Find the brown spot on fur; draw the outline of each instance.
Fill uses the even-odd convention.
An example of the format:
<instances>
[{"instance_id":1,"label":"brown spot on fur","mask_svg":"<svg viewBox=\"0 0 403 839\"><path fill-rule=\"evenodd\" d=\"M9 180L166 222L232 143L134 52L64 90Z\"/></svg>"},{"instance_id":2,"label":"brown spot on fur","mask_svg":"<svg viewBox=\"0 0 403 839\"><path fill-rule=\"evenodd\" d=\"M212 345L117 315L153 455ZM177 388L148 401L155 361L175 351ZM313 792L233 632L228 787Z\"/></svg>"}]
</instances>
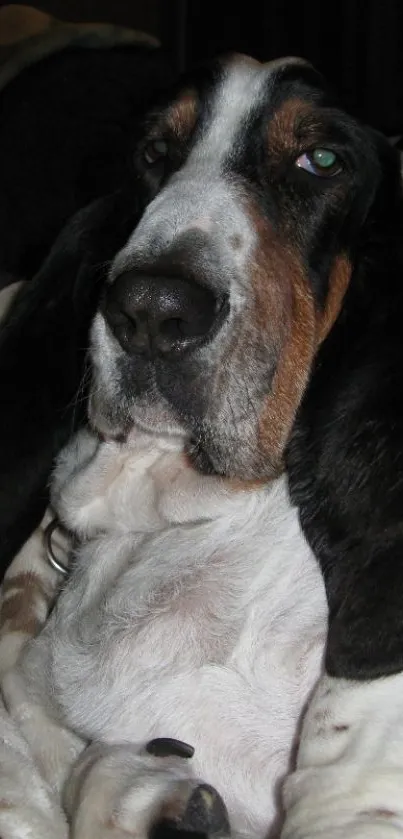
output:
<instances>
[{"instance_id":1,"label":"brown spot on fur","mask_svg":"<svg viewBox=\"0 0 403 839\"><path fill-rule=\"evenodd\" d=\"M235 251L239 250L242 246L242 237L238 234L233 234L229 239L229 243L231 246Z\"/></svg>"},{"instance_id":2,"label":"brown spot on fur","mask_svg":"<svg viewBox=\"0 0 403 839\"><path fill-rule=\"evenodd\" d=\"M195 92L191 90L187 90L181 96L169 109L167 120L167 124L174 137L183 142L187 140L194 128L197 120L198 106Z\"/></svg>"},{"instance_id":3,"label":"brown spot on fur","mask_svg":"<svg viewBox=\"0 0 403 839\"><path fill-rule=\"evenodd\" d=\"M13 809L14 805L8 801L3 799L0 799L0 810L5 811Z\"/></svg>"},{"instance_id":4,"label":"brown spot on fur","mask_svg":"<svg viewBox=\"0 0 403 839\"><path fill-rule=\"evenodd\" d=\"M342 306L343 300L351 278L352 267L346 256L342 255L336 258L332 269L329 281L329 289L324 311L319 328L318 343L322 343L327 336L335 322L338 316Z\"/></svg>"},{"instance_id":5,"label":"brown spot on fur","mask_svg":"<svg viewBox=\"0 0 403 839\"><path fill-rule=\"evenodd\" d=\"M0 619L0 631L15 632L23 632L33 636L37 634L40 628L41 623L35 614L34 603L27 596L17 592L16 594L10 595L2 605Z\"/></svg>"},{"instance_id":6,"label":"brown spot on fur","mask_svg":"<svg viewBox=\"0 0 403 839\"><path fill-rule=\"evenodd\" d=\"M371 818L384 819L388 819L397 818L396 812L390 810L385 808L386 809L380 808L375 809L367 810L359 812L359 816L362 816Z\"/></svg>"},{"instance_id":7,"label":"brown spot on fur","mask_svg":"<svg viewBox=\"0 0 403 839\"><path fill-rule=\"evenodd\" d=\"M53 599L53 593L44 580L32 572L24 572L3 581L3 590L4 598L0 610L0 631L21 632L36 636L42 625L41 613L38 609L38 603L44 604L49 607Z\"/></svg>"},{"instance_id":8,"label":"brown spot on fur","mask_svg":"<svg viewBox=\"0 0 403 839\"><path fill-rule=\"evenodd\" d=\"M337 733L341 733L345 732L349 730L349 725L344 724L340 724L338 725L334 725L333 727L333 731Z\"/></svg>"}]
</instances>

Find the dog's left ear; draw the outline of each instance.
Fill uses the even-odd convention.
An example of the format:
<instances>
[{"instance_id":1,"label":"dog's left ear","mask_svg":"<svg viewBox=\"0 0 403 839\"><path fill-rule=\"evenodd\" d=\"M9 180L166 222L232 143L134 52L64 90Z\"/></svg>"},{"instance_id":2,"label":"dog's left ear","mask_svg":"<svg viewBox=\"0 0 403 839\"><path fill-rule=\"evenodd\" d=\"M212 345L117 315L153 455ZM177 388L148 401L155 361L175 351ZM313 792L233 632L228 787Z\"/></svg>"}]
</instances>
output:
<instances>
[{"instance_id":1,"label":"dog's left ear","mask_svg":"<svg viewBox=\"0 0 403 839\"><path fill-rule=\"evenodd\" d=\"M326 667L330 674L341 678L370 679L403 670L403 343L402 321L403 301L403 198L399 153L383 136L369 130L361 136L361 187L353 196L348 230L352 272L341 310L320 349L288 446L287 463L292 501L299 507L303 530L323 571L329 605L329 625Z\"/></svg>"},{"instance_id":2,"label":"dog's left ear","mask_svg":"<svg viewBox=\"0 0 403 839\"><path fill-rule=\"evenodd\" d=\"M361 141L361 156L358 163L359 168L358 189L351 207L347 235L348 244L351 249L354 263L359 265L363 256L365 262L373 258L377 260L380 255L380 247L387 242L399 245L401 240L401 229L403 201L401 157L399 151L383 134L369 127L364 127L360 129Z\"/></svg>"},{"instance_id":3,"label":"dog's left ear","mask_svg":"<svg viewBox=\"0 0 403 839\"><path fill-rule=\"evenodd\" d=\"M401 239L401 227L403 199L402 163L399 150L381 133L367 126L366 130L369 152L367 162L369 169L367 174L369 206L367 222L364 226L364 234L368 237L365 242L365 247L369 247L375 228L380 230L387 239L397 235L399 244ZM375 244L379 244L378 239Z\"/></svg>"},{"instance_id":4,"label":"dog's left ear","mask_svg":"<svg viewBox=\"0 0 403 839\"><path fill-rule=\"evenodd\" d=\"M126 240L138 219L132 196L128 207L124 194L118 194L109 198L100 200L77 214L60 235L38 275L20 290L10 308L0 334L0 371L1 393L0 428L0 579L14 556L42 517L48 500L48 482L55 456L82 419L85 412L85 390L77 395L83 378L90 323L96 307L102 282L111 259Z\"/></svg>"}]
</instances>

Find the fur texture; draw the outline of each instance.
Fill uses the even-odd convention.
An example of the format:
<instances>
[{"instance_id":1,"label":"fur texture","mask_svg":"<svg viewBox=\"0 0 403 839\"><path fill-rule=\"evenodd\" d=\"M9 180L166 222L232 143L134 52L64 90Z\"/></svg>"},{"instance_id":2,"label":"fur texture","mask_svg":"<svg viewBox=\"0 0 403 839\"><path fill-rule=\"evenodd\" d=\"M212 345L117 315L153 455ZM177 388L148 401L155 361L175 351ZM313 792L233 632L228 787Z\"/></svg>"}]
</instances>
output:
<instances>
[{"instance_id":1,"label":"fur texture","mask_svg":"<svg viewBox=\"0 0 403 839\"><path fill-rule=\"evenodd\" d=\"M46 781L62 788L75 756L68 744L69 729L86 742L108 744L117 760L116 744L125 743L135 765L146 742L156 737L175 737L195 747L195 757L182 770L183 778L198 779L215 787L226 804L233 836L263 837L278 831L282 813L279 787L293 763L302 713L320 673L326 630L326 602L320 572L300 531L295 510L290 507L284 478L255 490L235 489L225 479L197 474L185 456L182 438L158 438L135 432L126 443L100 442L96 436L83 430L60 457L53 484L53 506L64 525L82 544L75 553L70 577L42 634L26 648L18 672L9 672L2 681L8 709L17 722ZM128 779L116 763L114 783L114 807L127 790ZM24 626L9 623L3 649L15 648ZM112 795L106 784L93 784L98 803ZM138 829L139 812L134 805L129 822L132 830ZM166 787L160 790L160 807L168 805ZM82 818L73 806L71 816L73 823ZM146 803L148 786L145 779L141 798ZM49 743L48 729L60 728ZM155 813L156 803L147 817L144 830ZM89 839L96 828L86 821ZM14 595L10 588L2 610ZM64 752L56 743L67 740ZM104 822L114 814L105 809ZM84 799L84 808L97 808Z\"/></svg>"},{"instance_id":2,"label":"fur texture","mask_svg":"<svg viewBox=\"0 0 403 839\"><path fill-rule=\"evenodd\" d=\"M301 61L287 60L265 65L234 56L193 77L151 114L134 155L136 192L128 186L108 220L119 241L104 240L109 212L91 226L95 253L103 245L111 263L92 331L90 422L104 439L99 451L116 451L142 432L154 441L181 438L199 481L228 482L234 493L264 493L259 484L273 481L286 466L292 505L297 505L304 533L323 573L330 608L326 669L306 717L295 771L286 782L284 838L289 839L382 839L402 836L403 815L399 796L403 767L400 727L403 614L401 548L403 417L401 298L403 206L399 154L387 141L340 110L313 69ZM150 563L150 576L120 590L113 574L131 575L114 543L111 586L106 585L109 550L102 550L87 586L79 560L98 537L79 550L77 565L59 607L84 583L84 601L67 610L60 637L57 631L58 607L33 651L49 643L53 651L39 684L28 652L21 669L4 676L4 695L18 727L36 752L36 766L49 766L47 749L34 738L52 723L52 779L58 791L86 737L110 736L113 742L82 753L65 802L78 835L89 836L98 812L97 837L104 828L141 832L171 804L180 820L197 784L178 759L163 765L138 753L144 742L120 746L116 725L135 726L137 720L125 720L125 702L120 702L125 684L141 688L123 660L135 641L140 669L147 660L162 665L155 642L141 650L142 632L159 633L161 601L148 603L149 586L158 590L164 563L154 564L157 552L169 562L170 578L196 556L194 539L208 523L201 522L181 564L179 547L173 553L155 538L152 556L147 554L148 539L135 545L141 559ZM175 646L172 630L186 626L192 665L201 651L188 629L194 625L205 639L198 608L212 599L216 618L232 620L238 597L248 592L233 569L212 587L207 578L206 597L194 603L194 622L180 605L180 592L168 588L168 607L162 614L172 632L163 654L171 656L168 677L187 650ZM286 545L276 513L250 534L244 573L253 573L252 557L271 574L270 545ZM86 527L71 497L63 513L73 528ZM287 542L283 569L291 568L303 555ZM111 525L105 514L89 503L98 526ZM136 614L131 610L138 582L145 595ZM287 517L294 515L285 494L277 503ZM268 660L256 670L256 679L269 679ZM235 831L251 825L232 810ZM250 645L241 654L242 669L254 658ZM77 663L81 643L83 668L88 678L83 685ZM196 320L195 299L203 301L205 318ZM287 616L294 587L286 586L284 609ZM102 663L109 678L103 682L102 667L88 664L93 654ZM58 412L49 420L52 433L61 428ZM126 627L134 621L137 632L127 645ZM142 724L158 725L159 707ZM131 539L127 532L120 534L122 555ZM244 719L241 700L234 713L238 723ZM167 631L149 637L163 646ZM227 653L225 633L220 639L220 656ZM93 584L102 595L92 608ZM137 497L147 503L146 482ZM235 535L242 511L229 528ZM136 203L138 225L128 211ZM69 314L56 307L64 326ZM81 632L77 640L76 621L82 613ZM229 605L220 602L235 586ZM65 717L75 730L59 728ZM112 644L120 667L113 670ZM231 776L226 791L232 809ZM298 613L290 613L290 632ZM31 708L38 683L37 707ZM76 330L70 344L76 353ZM125 618L113 623L122 608ZM241 753L244 740L236 736Z\"/></svg>"}]
</instances>

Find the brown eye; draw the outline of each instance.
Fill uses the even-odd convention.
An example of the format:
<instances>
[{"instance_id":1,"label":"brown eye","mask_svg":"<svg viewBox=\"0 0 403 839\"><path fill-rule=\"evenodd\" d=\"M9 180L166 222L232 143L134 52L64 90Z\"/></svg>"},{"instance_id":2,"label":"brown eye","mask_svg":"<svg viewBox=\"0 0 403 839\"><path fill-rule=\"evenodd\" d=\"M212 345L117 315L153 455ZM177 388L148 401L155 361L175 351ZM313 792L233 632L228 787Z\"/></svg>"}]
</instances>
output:
<instances>
[{"instance_id":1,"label":"brown eye","mask_svg":"<svg viewBox=\"0 0 403 839\"><path fill-rule=\"evenodd\" d=\"M166 157L168 153L168 145L166 141L161 139L156 139L148 142L144 150L144 159L148 165L153 165L158 161Z\"/></svg>"}]
</instances>

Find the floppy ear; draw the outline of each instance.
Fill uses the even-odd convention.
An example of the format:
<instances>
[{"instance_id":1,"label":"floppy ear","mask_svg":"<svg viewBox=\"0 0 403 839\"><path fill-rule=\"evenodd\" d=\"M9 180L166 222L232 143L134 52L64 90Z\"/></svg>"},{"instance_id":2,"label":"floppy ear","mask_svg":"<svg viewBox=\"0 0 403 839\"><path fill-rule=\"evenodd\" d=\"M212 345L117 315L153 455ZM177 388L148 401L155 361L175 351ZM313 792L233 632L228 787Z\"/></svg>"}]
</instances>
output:
<instances>
[{"instance_id":1,"label":"floppy ear","mask_svg":"<svg viewBox=\"0 0 403 839\"><path fill-rule=\"evenodd\" d=\"M349 244L353 263L352 277L339 317L321 348L295 426L287 455L292 500L299 506L302 526L323 570L329 604L329 628L326 666L329 673L339 677L365 679L403 670L403 217L403 204L399 155L383 138L368 131L368 147L361 149L365 159L375 152L374 162L363 183L359 206L365 210Z\"/></svg>"},{"instance_id":2,"label":"floppy ear","mask_svg":"<svg viewBox=\"0 0 403 839\"><path fill-rule=\"evenodd\" d=\"M102 279L112 258L125 241L137 221L135 209L127 206L123 193L99 201L77 214L62 232L38 275L21 289L10 309L0 333L0 371L1 393L0 430L0 575L4 574L7 566L43 514L48 498L47 485L54 458L85 413L84 394L77 395L84 369L89 325L96 306Z\"/></svg>"}]
</instances>

